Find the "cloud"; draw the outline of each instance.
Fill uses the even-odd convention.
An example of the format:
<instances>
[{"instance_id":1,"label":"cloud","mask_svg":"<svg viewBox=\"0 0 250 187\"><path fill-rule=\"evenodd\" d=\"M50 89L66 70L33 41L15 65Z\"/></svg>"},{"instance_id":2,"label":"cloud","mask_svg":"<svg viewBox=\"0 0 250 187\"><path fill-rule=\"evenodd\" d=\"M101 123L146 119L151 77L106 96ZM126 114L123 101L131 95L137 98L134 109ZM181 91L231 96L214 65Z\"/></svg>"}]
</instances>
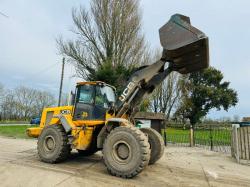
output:
<instances>
[{"instance_id":1,"label":"cloud","mask_svg":"<svg viewBox=\"0 0 250 187\"><path fill-rule=\"evenodd\" d=\"M89 6L89 0L53 1L49 0L39 1L28 0L24 1L14 0L10 1L4 0L1 3L1 11L8 14L9 18L0 17L0 64L1 70L0 77L0 81L11 88L21 84L50 90L56 93L59 86L61 67L61 56L57 55L55 39L60 34L68 38L73 34L68 30L72 26L71 11L71 7L76 7L80 5ZM250 80L250 55L249 51L250 35L250 26L247 22L247 18L250 17L250 1L214 0L207 1L191 0L187 1L179 0L172 1L168 0L158 0L154 2L151 0L144 0L140 2L143 15L143 26L146 37L153 49L160 46L158 30L162 25L166 23L172 14L179 13L187 15L191 18L191 23L204 31L209 36L210 44L210 58L211 65L221 70L224 74L225 80L231 82L231 87L238 91L240 101L236 108L228 110L230 112L211 112L210 116L227 115L237 114L241 116L248 115L248 107L250 103L248 96L250 89L248 85L248 80ZM73 73L68 65L65 71L65 92L74 86L76 80L69 80ZM45 71L44 68L49 67L57 62L59 64Z\"/></svg>"}]
</instances>

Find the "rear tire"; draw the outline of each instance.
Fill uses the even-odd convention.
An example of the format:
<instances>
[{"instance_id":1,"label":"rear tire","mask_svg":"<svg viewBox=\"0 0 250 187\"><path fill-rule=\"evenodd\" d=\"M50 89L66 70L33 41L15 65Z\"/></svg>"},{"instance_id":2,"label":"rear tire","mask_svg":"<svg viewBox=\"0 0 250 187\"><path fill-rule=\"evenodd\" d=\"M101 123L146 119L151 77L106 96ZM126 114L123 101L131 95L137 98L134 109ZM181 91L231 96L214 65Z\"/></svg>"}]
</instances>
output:
<instances>
[{"instance_id":1,"label":"rear tire","mask_svg":"<svg viewBox=\"0 0 250 187\"><path fill-rule=\"evenodd\" d=\"M148 164L150 157L150 148L147 137L138 129L133 127L122 126L124 127L118 127L111 131L104 143L103 150L103 154L104 162L107 168L108 172L112 175L121 177L126 178L131 178L135 176L141 172Z\"/></svg>"},{"instance_id":2,"label":"rear tire","mask_svg":"<svg viewBox=\"0 0 250 187\"><path fill-rule=\"evenodd\" d=\"M151 128L141 128L140 130L148 136L148 140L150 145L151 150L150 161L149 159L149 164L153 164L160 159L163 155L165 146L164 145L164 141L161 135L155 130Z\"/></svg>"},{"instance_id":3,"label":"rear tire","mask_svg":"<svg viewBox=\"0 0 250 187\"><path fill-rule=\"evenodd\" d=\"M67 159L71 151L70 146L68 143L68 138L62 126L60 125L51 125L44 128L41 134L38 138L37 148L38 150L38 154L41 160L47 163L56 163L61 162Z\"/></svg>"}]
</instances>

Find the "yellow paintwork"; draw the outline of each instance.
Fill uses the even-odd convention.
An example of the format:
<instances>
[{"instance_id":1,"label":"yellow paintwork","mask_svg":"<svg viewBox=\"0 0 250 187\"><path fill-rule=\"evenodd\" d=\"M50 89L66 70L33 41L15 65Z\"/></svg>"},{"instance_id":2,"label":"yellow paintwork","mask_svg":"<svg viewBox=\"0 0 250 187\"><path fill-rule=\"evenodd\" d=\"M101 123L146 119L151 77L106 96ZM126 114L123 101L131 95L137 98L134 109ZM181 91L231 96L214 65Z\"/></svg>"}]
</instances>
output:
<instances>
[{"instance_id":1,"label":"yellow paintwork","mask_svg":"<svg viewBox=\"0 0 250 187\"><path fill-rule=\"evenodd\" d=\"M83 130L84 129L79 129L74 132L74 137L75 137L73 142L74 148L81 150L84 150L88 149L89 146L91 142L93 133L94 127L87 127Z\"/></svg>"},{"instance_id":2,"label":"yellow paintwork","mask_svg":"<svg viewBox=\"0 0 250 187\"><path fill-rule=\"evenodd\" d=\"M60 106L62 107L58 107L44 108L42 113L40 125L39 127L28 128L26 132L28 136L33 137L38 137L41 133L44 127L50 125L52 125L61 124L60 119L55 116L62 115L66 118L67 122L71 127L71 134L73 138L72 144L72 148L83 150L84 150L88 149L89 145L90 145L95 127L101 125L105 125L105 122L110 118L114 117L114 116L107 113L106 112L105 120L81 120L73 121L72 116L73 116L74 108L73 106ZM94 85L98 83L105 83L100 81L97 81L93 82L78 82L77 85L90 84ZM83 117L87 117L89 115L85 112L82 113ZM124 118L126 118L125 115Z\"/></svg>"},{"instance_id":3,"label":"yellow paintwork","mask_svg":"<svg viewBox=\"0 0 250 187\"><path fill-rule=\"evenodd\" d=\"M100 81L89 81L91 82L85 81L87 82L78 82L77 85L83 85L87 84L91 85L95 85L99 83L103 83L104 85L104 82Z\"/></svg>"},{"instance_id":4,"label":"yellow paintwork","mask_svg":"<svg viewBox=\"0 0 250 187\"><path fill-rule=\"evenodd\" d=\"M43 111L41 118L40 126L38 127L28 128L26 132L28 136L33 137L38 137L41 133L43 128L48 125L52 125L59 124L61 123L59 119L52 116L56 116L60 114L61 114L62 111L68 111L68 113L63 114L71 128L72 128L71 133L72 137L74 137L74 139L72 143L72 148L83 150L89 149L88 148L92 139L93 133L95 126L100 125L105 125L105 123L107 119L114 117L106 112L106 120L79 120L75 121L72 120L73 106L64 106L62 107L45 108ZM49 113L51 118L52 119L48 120L49 116L46 115Z\"/></svg>"},{"instance_id":5,"label":"yellow paintwork","mask_svg":"<svg viewBox=\"0 0 250 187\"><path fill-rule=\"evenodd\" d=\"M84 85L88 84L91 85L95 85L101 83L99 84L104 84L111 87L115 90L117 89L113 86L101 81L92 81L90 82L78 82L77 85Z\"/></svg>"},{"instance_id":6,"label":"yellow paintwork","mask_svg":"<svg viewBox=\"0 0 250 187\"><path fill-rule=\"evenodd\" d=\"M37 138L40 134L42 130L42 128L38 127L31 127L33 128L29 128L26 130L26 134L30 137L32 137Z\"/></svg>"},{"instance_id":7,"label":"yellow paintwork","mask_svg":"<svg viewBox=\"0 0 250 187\"><path fill-rule=\"evenodd\" d=\"M44 108L42 114L41 118L40 127L43 127L47 125L57 124L61 122L60 121L58 118L54 118L52 117L52 119L47 122L49 124L46 124L46 120L48 116L48 115L46 114L51 113L51 116L54 116L61 114L61 111L69 111L69 113L68 114L64 114L64 116L71 118L73 117L71 115L73 111L73 106L62 106L60 107Z\"/></svg>"}]
</instances>

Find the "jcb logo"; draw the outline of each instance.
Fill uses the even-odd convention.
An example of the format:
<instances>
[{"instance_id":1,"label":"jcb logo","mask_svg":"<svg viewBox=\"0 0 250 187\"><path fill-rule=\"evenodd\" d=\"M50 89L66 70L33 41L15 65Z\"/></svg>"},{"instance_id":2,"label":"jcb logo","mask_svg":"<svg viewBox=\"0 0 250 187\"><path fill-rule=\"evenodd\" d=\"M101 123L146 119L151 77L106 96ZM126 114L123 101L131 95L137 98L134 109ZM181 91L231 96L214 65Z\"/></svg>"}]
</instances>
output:
<instances>
[{"instance_id":1,"label":"jcb logo","mask_svg":"<svg viewBox=\"0 0 250 187\"><path fill-rule=\"evenodd\" d=\"M119 98L120 101L125 101L126 98L133 88L135 84L136 83L130 82L129 83Z\"/></svg>"},{"instance_id":2,"label":"jcb logo","mask_svg":"<svg viewBox=\"0 0 250 187\"><path fill-rule=\"evenodd\" d=\"M63 115L71 114L71 111L69 110L62 110L59 112Z\"/></svg>"}]
</instances>

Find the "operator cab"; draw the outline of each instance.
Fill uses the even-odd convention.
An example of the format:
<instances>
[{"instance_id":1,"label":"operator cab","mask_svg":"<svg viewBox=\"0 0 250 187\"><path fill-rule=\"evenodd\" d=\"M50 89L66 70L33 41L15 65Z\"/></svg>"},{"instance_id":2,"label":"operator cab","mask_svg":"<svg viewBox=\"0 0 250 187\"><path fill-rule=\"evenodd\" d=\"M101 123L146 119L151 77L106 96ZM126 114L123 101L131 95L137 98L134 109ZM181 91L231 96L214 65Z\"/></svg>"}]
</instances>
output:
<instances>
[{"instance_id":1,"label":"operator cab","mask_svg":"<svg viewBox=\"0 0 250 187\"><path fill-rule=\"evenodd\" d=\"M95 82L83 82L77 83L75 96L73 120L105 120L106 111L107 111L112 104L116 102L115 88L103 82L97 81Z\"/></svg>"}]
</instances>

